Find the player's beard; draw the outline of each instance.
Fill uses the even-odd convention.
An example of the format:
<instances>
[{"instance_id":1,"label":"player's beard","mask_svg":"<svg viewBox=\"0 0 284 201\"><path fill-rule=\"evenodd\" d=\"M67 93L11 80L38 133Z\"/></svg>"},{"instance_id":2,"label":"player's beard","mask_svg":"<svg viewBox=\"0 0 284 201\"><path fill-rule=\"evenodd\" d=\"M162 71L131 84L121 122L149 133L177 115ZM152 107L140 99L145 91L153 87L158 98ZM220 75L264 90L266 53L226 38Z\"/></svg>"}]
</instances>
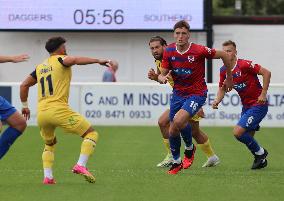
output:
<instances>
[{"instance_id":1,"label":"player's beard","mask_svg":"<svg viewBox=\"0 0 284 201\"><path fill-rule=\"evenodd\" d=\"M162 59L162 55L160 54L154 54L154 58L157 60L161 60Z\"/></svg>"}]
</instances>

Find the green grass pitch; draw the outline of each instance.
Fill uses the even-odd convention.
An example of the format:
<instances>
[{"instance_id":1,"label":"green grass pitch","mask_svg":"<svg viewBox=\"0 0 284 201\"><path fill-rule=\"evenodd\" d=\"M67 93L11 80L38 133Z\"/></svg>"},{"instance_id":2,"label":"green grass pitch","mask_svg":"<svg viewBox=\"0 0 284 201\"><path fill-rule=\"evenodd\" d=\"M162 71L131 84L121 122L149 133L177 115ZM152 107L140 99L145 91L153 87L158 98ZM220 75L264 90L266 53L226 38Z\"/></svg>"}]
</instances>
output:
<instances>
[{"instance_id":1,"label":"green grass pitch","mask_svg":"<svg viewBox=\"0 0 284 201\"><path fill-rule=\"evenodd\" d=\"M164 200L179 201L183 200L192 201L239 201L243 200L250 201L279 201L284 199L284 169L283 150L284 134L282 128L263 128L257 133L256 137L259 141L269 152L267 169L252 171L250 169L253 159L245 146L236 141L232 135L232 128L222 127L208 127L202 128L209 136L214 149L222 161L216 168L200 168L207 157L197 148L195 161L190 169L185 170L174 176L166 174L167 169L156 168L156 164L162 160L165 155L160 133L158 127L112 127L94 127L100 132L100 138L95 153L88 164L89 169L95 174L97 180L95 184L88 184L81 176L71 174L71 169L78 159L80 149L81 139L75 135L63 134L61 130L57 131L58 142L55 153L54 175L57 181L56 185L46 186L41 183L43 176L41 158L43 144L37 127L29 127L24 134L13 146L9 152L0 162L0 201L81 201L85 200L108 201L152 201Z\"/></svg>"}]
</instances>

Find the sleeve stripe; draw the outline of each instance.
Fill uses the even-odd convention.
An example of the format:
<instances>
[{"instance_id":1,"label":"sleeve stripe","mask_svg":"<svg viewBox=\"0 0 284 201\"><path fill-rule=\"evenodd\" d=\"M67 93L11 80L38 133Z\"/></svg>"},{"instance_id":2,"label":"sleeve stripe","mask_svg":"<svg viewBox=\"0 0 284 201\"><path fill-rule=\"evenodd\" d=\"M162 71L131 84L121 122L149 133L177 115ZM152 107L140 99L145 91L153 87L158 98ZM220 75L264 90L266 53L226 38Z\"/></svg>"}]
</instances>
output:
<instances>
[{"instance_id":1,"label":"sleeve stripe","mask_svg":"<svg viewBox=\"0 0 284 201\"><path fill-rule=\"evenodd\" d=\"M35 79L37 80L36 70L34 70L30 75Z\"/></svg>"},{"instance_id":2,"label":"sleeve stripe","mask_svg":"<svg viewBox=\"0 0 284 201\"><path fill-rule=\"evenodd\" d=\"M63 63L63 61L62 57L59 57L58 60L61 64L62 65L65 67L71 67L66 65Z\"/></svg>"}]
</instances>

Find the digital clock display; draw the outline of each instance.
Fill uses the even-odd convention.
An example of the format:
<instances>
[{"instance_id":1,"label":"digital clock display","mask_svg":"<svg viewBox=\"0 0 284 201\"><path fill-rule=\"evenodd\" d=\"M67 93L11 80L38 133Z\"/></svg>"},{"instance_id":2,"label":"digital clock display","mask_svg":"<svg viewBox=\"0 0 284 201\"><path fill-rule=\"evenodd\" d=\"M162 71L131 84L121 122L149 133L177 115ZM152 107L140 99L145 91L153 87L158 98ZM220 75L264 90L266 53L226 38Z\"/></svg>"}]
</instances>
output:
<instances>
[{"instance_id":1,"label":"digital clock display","mask_svg":"<svg viewBox=\"0 0 284 201\"><path fill-rule=\"evenodd\" d=\"M193 30L204 30L204 0L181 0L177 1L169 0L82 0L78 1L62 0L12 0L0 0L0 30L171 30L176 22L180 20L187 20Z\"/></svg>"}]
</instances>

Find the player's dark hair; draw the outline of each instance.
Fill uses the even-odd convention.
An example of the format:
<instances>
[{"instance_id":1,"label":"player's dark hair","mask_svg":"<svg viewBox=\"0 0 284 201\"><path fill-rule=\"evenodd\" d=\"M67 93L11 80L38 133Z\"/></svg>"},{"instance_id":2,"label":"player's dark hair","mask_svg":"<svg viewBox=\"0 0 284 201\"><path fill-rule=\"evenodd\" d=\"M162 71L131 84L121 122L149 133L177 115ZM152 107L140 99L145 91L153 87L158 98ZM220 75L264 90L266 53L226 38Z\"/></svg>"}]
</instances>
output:
<instances>
[{"instance_id":1,"label":"player's dark hair","mask_svg":"<svg viewBox=\"0 0 284 201\"><path fill-rule=\"evenodd\" d=\"M235 42L231 40L228 40L226 41L221 45L226 46L232 45L236 50L236 43Z\"/></svg>"},{"instance_id":2,"label":"player's dark hair","mask_svg":"<svg viewBox=\"0 0 284 201\"><path fill-rule=\"evenodd\" d=\"M50 37L46 43L45 48L49 53L52 53L57 50L60 46L66 42L66 40L62 37L52 37L51 39Z\"/></svg>"},{"instance_id":3,"label":"player's dark hair","mask_svg":"<svg viewBox=\"0 0 284 201\"><path fill-rule=\"evenodd\" d=\"M160 36L155 36L151 38L149 42L149 46L150 44L151 43L155 41L159 41L162 46L166 45L167 47L167 43L165 39Z\"/></svg>"},{"instance_id":4,"label":"player's dark hair","mask_svg":"<svg viewBox=\"0 0 284 201\"><path fill-rule=\"evenodd\" d=\"M179 21L175 24L173 29L174 31L178 28L186 28L189 32L190 30L190 26L188 22L184 20L180 20L182 21Z\"/></svg>"}]
</instances>

